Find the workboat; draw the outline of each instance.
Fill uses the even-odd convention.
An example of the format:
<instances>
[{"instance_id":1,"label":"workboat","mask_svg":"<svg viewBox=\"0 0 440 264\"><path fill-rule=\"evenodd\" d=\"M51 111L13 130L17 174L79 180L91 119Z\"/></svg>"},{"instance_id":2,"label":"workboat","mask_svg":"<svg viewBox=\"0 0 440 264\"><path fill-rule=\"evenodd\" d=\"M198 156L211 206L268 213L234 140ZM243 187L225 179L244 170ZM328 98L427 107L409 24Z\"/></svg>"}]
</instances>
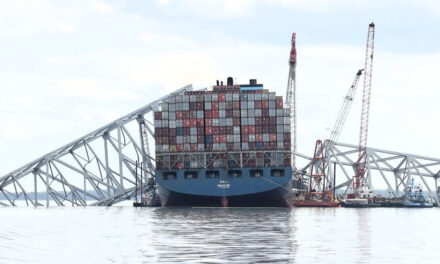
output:
<instances>
[{"instance_id":1,"label":"workboat","mask_svg":"<svg viewBox=\"0 0 440 264\"><path fill-rule=\"evenodd\" d=\"M414 180L412 177L405 189L405 194L403 204L404 207L417 208L431 208L433 207L433 203L428 199L424 196L422 188L420 184L416 185L414 184Z\"/></svg>"},{"instance_id":2,"label":"workboat","mask_svg":"<svg viewBox=\"0 0 440 264\"><path fill-rule=\"evenodd\" d=\"M344 207L362 208L365 207L380 207L380 203L376 202L374 198L375 198L375 196L370 189L369 189L367 184L363 184L361 188L359 189L357 193L352 193L347 195L345 199L341 201L341 206Z\"/></svg>"}]
</instances>

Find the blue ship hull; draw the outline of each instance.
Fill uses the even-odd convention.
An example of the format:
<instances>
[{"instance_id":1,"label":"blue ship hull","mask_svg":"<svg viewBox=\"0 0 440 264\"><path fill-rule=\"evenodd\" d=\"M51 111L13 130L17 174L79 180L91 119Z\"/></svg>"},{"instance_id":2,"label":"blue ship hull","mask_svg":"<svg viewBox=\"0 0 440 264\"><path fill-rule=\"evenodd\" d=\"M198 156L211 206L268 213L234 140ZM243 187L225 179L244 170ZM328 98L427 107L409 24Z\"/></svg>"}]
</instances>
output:
<instances>
[{"instance_id":1,"label":"blue ship hull","mask_svg":"<svg viewBox=\"0 0 440 264\"><path fill-rule=\"evenodd\" d=\"M198 169L176 170L156 170L156 177L162 206L226 206L221 202L227 199L227 206L234 207L286 207L290 206L286 199L291 195L291 177L292 171L291 167L255 167L257 168L218 169Z\"/></svg>"}]
</instances>

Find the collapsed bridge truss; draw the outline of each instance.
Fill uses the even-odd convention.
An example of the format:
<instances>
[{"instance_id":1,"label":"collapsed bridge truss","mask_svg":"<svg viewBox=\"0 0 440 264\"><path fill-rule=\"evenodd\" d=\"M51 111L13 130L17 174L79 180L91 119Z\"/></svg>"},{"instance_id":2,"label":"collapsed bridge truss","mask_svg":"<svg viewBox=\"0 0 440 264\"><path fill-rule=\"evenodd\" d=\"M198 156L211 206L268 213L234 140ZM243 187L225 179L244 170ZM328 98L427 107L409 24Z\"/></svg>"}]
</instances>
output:
<instances>
[{"instance_id":1,"label":"collapsed bridge truss","mask_svg":"<svg viewBox=\"0 0 440 264\"><path fill-rule=\"evenodd\" d=\"M406 187L410 182L411 179L422 186L427 195L431 198L438 204L440 204L440 190L438 184L440 173L440 159L373 148L366 148L366 169L365 178L370 190L383 190L381 194L382 196L386 195L390 198L397 198L402 196ZM345 190L345 194L353 188L352 182L353 178L356 174L358 155L358 146L334 142L326 140L322 151L326 154L323 168L322 161L318 159L314 160L310 157L298 154L295 155L311 161L296 175L302 175L304 181L309 181L308 176L311 168L315 169L314 174L320 171L325 173L325 181L320 182L319 190L323 189L323 184L326 184L325 189L330 190ZM313 161L315 166L311 166Z\"/></svg>"},{"instance_id":2,"label":"collapsed bridge truss","mask_svg":"<svg viewBox=\"0 0 440 264\"><path fill-rule=\"evenodd\" d=\"M106 125L21 167L5 175L0 178L0 206L17 205L24 201L24 205L31 206L48 205L51 203L59 206L68 205L78 206L93 205L112 205L121 201L132 198L138 193L154 188L154 159L149 150L149 141L153 142L154 131L152 127L153 113L160 103L167 100L170 96L192 90L192 86L188 85ZM143 170L143 179L136 173L136 169ZM136 161L143 163L142 168L136 168ZM135 182L141 182L146 183L141 185Z\"/></svg>"}]
</instances>

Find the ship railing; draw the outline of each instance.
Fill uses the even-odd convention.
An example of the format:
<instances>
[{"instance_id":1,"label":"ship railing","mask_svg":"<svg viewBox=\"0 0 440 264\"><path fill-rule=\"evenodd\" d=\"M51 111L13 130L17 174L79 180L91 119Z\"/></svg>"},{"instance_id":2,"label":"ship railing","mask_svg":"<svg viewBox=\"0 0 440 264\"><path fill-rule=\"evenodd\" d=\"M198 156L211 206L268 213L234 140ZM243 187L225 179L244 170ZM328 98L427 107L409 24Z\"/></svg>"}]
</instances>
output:
<instances>
[{"instance_id":1,"label":"ship railing","mask_svg":"<svg viewBox=\"0 0 440 264\"><path fill-rule=\"evenodd\" d=\"M290 166L289 162L291 153L287 150L263 150L259 151L239 151L217 152L181 152L177 153L173 152L156 154L156 160L158 169L165 169L169 170L174 169L209 168L232 168L255 167L275 167Z\"/></svg>"}]
</instances>

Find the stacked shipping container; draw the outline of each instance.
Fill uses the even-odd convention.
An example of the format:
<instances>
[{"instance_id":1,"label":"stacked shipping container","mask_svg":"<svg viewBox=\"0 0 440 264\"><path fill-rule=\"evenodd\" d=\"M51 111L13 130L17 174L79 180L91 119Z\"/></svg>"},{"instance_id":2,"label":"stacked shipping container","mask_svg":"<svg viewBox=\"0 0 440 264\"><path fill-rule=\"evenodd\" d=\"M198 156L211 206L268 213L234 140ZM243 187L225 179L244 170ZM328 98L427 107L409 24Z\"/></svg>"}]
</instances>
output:
<instances>
[{"instance_id":1,"label":"stacked shipping container","mask_svg":"<svg viewBox=\"0 0 440 264\"><path fill-rule=\"evenodd\" d=\"M155 112L154 118L156 149L156 169L216 168L253 167L282 166L290 166L290 108L283 108L283 98L272 92L262 89L262 85L254 85L250 89L248 85L225 85L214 86L213 91L203 91L187 92L183 95L176 95L161 105L159 110Z\"/></svg>"}]
</instances>

